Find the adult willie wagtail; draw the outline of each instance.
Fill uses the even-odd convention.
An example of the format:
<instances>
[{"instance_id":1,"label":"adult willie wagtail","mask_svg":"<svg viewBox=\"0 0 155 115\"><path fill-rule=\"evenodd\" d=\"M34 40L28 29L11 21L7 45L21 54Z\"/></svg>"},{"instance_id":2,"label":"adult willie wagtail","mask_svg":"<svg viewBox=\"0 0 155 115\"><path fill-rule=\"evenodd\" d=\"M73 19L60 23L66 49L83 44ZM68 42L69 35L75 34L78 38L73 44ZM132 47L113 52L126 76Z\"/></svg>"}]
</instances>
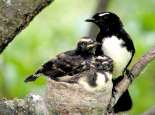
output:
<instances>
[{"instance_id":1,"label":"adult willie wagtail","mask_svg":"<svg viewBox=\"0 0 155 115\"><path fill-rule=\"evenodd\" d=\"M113 59L114 67L113 76L118 78L114 80L114 85L123 78L118 76L123 76L125 72L129 77L133 77L130 75L132 75L128 70L127 68L129 65L134 55L135 51L134 45L130 37L126 31L124 30L123 25L120 19L116 14L109 12L102 12L100 13L96 13L91 19L87 19L86 21L95 23L100 29L100 31L97 36L96 41L102 44L98 46L96 50L96 55L103 55L103 54L108 56ZM116 105L120 105L122 107L120 108L115 106L114 108L116 112L121 111L125 111L131 108L132 102L128 92L127 90L122 96ZM125 97L127 100L127 102L125 101ZM126 98L127 96L128 98Z\"/></svg>"},{"instance_id":2,"label":"adult willie wagtail","mask_svg":"<svg viewBox=\"0 0 155 115\"><path fill-rule=\"evenodd\" d=\"M42 65L42 67L36 71L33 75L31 75L25 79L25 82L35 81L40 75L44 75L50 77L51 79L59 81L59 77L62 77L66 75L73 75L86 70L89 69L87 65L90 61L94 55L97 44L97 43L90 38L88 37L84 37L78 42L77 47L75 50L71 50L60 54L55 57L57 58L53 59L49 60L49 61Z\"/></svg>"}]
</instances>

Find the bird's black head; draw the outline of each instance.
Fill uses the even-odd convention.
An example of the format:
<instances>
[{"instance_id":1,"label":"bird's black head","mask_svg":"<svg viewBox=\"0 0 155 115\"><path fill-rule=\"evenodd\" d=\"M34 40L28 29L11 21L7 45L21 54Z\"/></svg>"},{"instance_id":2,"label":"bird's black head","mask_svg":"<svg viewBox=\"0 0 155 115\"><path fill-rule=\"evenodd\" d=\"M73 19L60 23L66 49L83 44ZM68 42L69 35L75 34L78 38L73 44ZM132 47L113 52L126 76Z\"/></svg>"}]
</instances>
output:
<instances>
[{"instance_id":1,"label":"bird's black head","mask_svg":"<svg viewBox=\"0 0 155 115\"><path fill-rule=\"evenodd\" d=\"M114 31L118 29L121 29L123 27L122 23L120 19L116 14L109 12L100 12L102 13L97 13L90 19L88 19L85 21L94 23L98 26L99 26L100 29L104 31L112 31L113 30Z\"/></svg>"},{"instance_id":2,"label":"bird's black head","mask_svg":"<svg viewBox=\"0 0 155 115\"><path fill-rule=\"evenodd\" d=\"M99 43L97 43L97 42L92 40L92 39L88 37L84 37L82 38L81 38L77 45L77 51L81 53L79 54L87 54L85 55L90 54L94 54L97 46Z\"/></svg>"}]
</instances>

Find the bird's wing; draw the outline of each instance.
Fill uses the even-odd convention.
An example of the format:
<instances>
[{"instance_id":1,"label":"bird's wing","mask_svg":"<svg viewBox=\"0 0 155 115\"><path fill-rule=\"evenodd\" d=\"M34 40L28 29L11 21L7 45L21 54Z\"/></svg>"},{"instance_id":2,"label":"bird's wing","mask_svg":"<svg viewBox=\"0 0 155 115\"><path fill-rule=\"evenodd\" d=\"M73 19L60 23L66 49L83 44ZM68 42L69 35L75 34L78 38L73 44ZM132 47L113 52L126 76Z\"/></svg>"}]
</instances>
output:
<instances>
[{"instance_id":1,"label":"bird's wing","mask_svg":"<svg viewBox=\"0 0 155 115\"><path fill-rule=\"evenodd\" d=\"M75 54L75 52L73 51L69 51L67 52L62 53L58 55L57 55L55 59L52 59L43 65L41 71L40 69L40 73L42 73L47 76L48 76L53 79L56 79L57 77L61 77L65 75L72 75L77 73L81 71L83 71L84 67L84 63L85 59L79 55Z\"/></svg>"},{"instance_id":2,"label":"bird's wing","mask_svg":"<svg viewBox=\"0 0 155 115\"><path fill-rule=\"evenodd\" d=\"M69 51L68 51L60 54L56 56L56 58L50 60L44 64L43 64L41 68L36 71L35 74L34 74L30 76L25 79L25 82L34 81L38 78L39 75L40 77L40 74L46 75L46 76L50 77L50 78L55 80L59 80L58 77L60 77L68 75L73 75L86 70L87 68L86 64L85 63L85 57L84 59L81 55L75 54L77 53L73 50Z\"/></svg>"}]
</instances>

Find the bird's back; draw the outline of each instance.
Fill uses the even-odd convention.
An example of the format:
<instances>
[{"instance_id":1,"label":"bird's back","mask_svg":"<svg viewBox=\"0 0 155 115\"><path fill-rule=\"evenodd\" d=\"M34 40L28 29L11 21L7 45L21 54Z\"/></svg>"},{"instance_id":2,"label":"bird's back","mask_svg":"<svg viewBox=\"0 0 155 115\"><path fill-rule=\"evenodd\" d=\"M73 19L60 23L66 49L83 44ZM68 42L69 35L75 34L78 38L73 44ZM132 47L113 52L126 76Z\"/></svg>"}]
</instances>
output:
<instances>
[{"instance_id":1,"label":"bird's back","mask_svg":"<svg viewBox=\"0 0 155 115\"><path fill-rule=\"evenodd\" d=\"M42 73L47 76L49 76L53 79L54 78L60 77L64 75L71 75L76 73L81 70L78 70L82 68L80 67L83 67L84 58L80 55L77 55L75 51L74 50L70 50L72 51L68 51L60 54L58 55L57 55L55 59L52 59L43 65L42 69Z\"/></svg>"}]
</instances>

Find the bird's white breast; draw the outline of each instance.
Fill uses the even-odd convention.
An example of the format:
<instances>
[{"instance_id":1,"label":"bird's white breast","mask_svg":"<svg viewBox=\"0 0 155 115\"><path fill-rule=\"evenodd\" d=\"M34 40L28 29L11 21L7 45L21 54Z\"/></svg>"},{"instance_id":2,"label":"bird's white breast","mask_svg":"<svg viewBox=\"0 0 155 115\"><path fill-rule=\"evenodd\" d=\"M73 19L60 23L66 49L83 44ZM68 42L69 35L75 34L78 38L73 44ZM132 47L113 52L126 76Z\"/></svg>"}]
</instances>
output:
<instances>
[{"instance_id":1,"label":"bird's white breast","mask_svg":"<svg viewBox=\"0 0 155 115\"><path fill-rule=\"evenodd\" d=\"M122 46L123 42L123 40L122 39L118 39L116 36L112 36L110 37L104 38L103 41L102 49L105 55L106 55L112 58L114 63L114 68L113 77L117 77L121 75L124 69L128 63L131 58L131 53L127 51L129 50L125 49L127 48Z\"/></svg>"},{"instance_id":2,"label":"bird's white breast","mask_svg":"<svg viewBox=\"0 0 155 115\"><path fill-rule=\"evenodd\" d=\"M92 87L94 86L90 86L90 85L86 79L88 79L86 78L90 76L84 76L81 78L80 79L78 82L79 84L83 86L83 88L87 90L88 91L92 92L99 91L103 91L108 87L110 86L108 85L112 85L108 82L112 82L112 74L108 72L103 73L105 74L97 72L97 78L95 82L96 82L96 86Z\"/></svg>"}]
</instances>

